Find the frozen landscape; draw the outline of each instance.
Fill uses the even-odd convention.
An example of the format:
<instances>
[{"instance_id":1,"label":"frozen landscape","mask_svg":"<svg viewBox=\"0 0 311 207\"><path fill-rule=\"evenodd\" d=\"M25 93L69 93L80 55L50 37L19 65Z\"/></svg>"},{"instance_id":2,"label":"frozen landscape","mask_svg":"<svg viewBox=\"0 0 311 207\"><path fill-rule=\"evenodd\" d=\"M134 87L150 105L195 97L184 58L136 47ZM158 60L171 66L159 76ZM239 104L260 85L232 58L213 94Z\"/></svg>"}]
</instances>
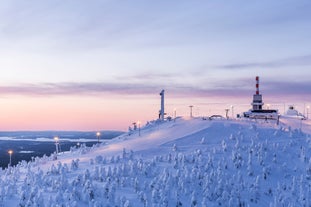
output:
<instances>
[{"instance_id":1,"label":"frozen landscape","mask_svg":"<svg viewBox=\"0 0 311 207\"><path fill-rule=\"evenodd\" d=\"M76 0L72 1L52 0L36 1L2 0L0 6L0 176L0 207L220 207L311 207L311 37L311 0L247 1L243 0L229 1L184 0L158 1L94 1Z\"/></svg>"},{"instance_id":2,"label":"frozen landscape","mask_svg":"<svg viewBox=\"0 0 311 207\"><path fill-rule=\"evenodd\" d=\"M310 186L311 174L311 152L309 148L311 140L311 121L287 117L281 118L278 126L275 120L225 119L208 119L184 117L179 117L174 120L168 121L152 121L138 129L92 147L73 147L71 151L58 154L56 161L54 156L37 158L32 162L21 162L15 166L7 168L1 171L1 177L0 206L118 206L122 207L157 206L269 206L310 206L311 194Z\"/></svg>"},{"instance_id":3,"label":"frozen landscape","mask_svg":"<svg viewBox=\"0 0 311 207\"><path fill-rule=\"evenodd\" d=\"M61 151L68 151L71 147L81 145L92 146L98 142L95 131L0 131L0 167L3 168L7 167L10 161L9 162L8 150L12 150L13 154L11 160L12 165L16 165L19 161L23 160L28 161L35 157L49 156L54 153L56 149L54 137L56 136L59 137L59 145ZM101 140L111 139L123 133L119 131L101 131L100 141Z\"/></svg>"}]
</instances>

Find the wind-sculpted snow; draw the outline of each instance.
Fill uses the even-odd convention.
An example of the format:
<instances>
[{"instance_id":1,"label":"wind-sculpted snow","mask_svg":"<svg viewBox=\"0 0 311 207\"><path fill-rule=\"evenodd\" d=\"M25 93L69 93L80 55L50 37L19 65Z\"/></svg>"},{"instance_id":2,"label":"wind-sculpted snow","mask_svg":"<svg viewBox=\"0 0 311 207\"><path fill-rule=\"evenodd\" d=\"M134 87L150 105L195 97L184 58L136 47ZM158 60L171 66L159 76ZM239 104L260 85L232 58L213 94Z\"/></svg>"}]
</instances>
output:
<instances>
[{"instance_id":1,"label":"wind-sculpted snow","mask_svg":"<svg viewBox=\"0 0 311 207\"><path fill-rule=\"evenodd\" d=\"M228 120L221 121L193 120L185 121L181 119L179 123L168 122L143 129L140 137L138 134L124 135L117 139L107 143L89 148L84 147L71 149L71 153L59 155L57 161L51 157L37 158L31 163L22 162L17 166L1 171L1 178L0 205L5 206L103 206L137 207L152 206L156 207L171 206L272 206L310 206L311 161L310 142L310 136L297 129L293 129L287 125L276 126L272 123L239 122ZM124 147L124 150L109 152L109 145L117 145L121 147L125 143L130 145L132 149ZM161 141L148 143L148 137ZM141 142L137 148L130 140ZM164 132L169 132L167 140L163 139ZM187 125L193 126L186 134ZM180 136L179 131L183 131L184 136ZM153 133L159 134L158 138Z\"/></svg>"}]
</instances>

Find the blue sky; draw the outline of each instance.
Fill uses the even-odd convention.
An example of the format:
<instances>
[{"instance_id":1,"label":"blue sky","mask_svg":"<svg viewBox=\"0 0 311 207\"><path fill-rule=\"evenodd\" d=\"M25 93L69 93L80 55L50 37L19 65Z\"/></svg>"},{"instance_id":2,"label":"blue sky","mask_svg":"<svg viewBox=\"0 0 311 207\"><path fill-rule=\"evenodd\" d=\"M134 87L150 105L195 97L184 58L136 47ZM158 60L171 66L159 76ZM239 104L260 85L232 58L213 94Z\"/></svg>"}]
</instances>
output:
<instances>
[{"instance_id":1,"label":"blue sky","mask_svg":"<svg viewBox=\"0 0 311 207\"><path fill-rule=\"evenodd\" d=\"M20 96L23 100L33 96L104 96L108 94L117 96L134 95L140 96L157 92L164 87L172 96L183 97L217 96L224 98L234 96L248 97L254 90L254 81L256 74L261 77L262 89L272 97L280 95L284 98L298 100L309 102L311 93L310 71L311 61L311 2L306 0L298 1L288 0L264 1L176 1L142 1L136 0L130 1L108 0L104 1L60 0L37 1L5 0L0 4L0 66L1 70L0 89L2 96Z\"/></svg>"},{"instance_id":2,"label":"blue sky","mask_svg":"<svg viewBox=\"0 0 311 207\"><path fill-rule=\"evenodd\" d=\"M289 83L298 78L304 81L308 81L311 52L310 36L311 24L310 3L306 1L259 1L255 2L236 1L232 2L220 1L95 1L88 2L81 1L7 1L1 7L1 31L0 35L2 67L5 72L2 76L2 83L22 83L103 82L118 82L127 78L132 82L144 83L140 76L145 76L160 85L159 79L166 80L185 85L208 82L208 78L218 82L229 79L233 82L259 74L264 78L274 80L278 77Z\"/></svg>"}]
</instances>

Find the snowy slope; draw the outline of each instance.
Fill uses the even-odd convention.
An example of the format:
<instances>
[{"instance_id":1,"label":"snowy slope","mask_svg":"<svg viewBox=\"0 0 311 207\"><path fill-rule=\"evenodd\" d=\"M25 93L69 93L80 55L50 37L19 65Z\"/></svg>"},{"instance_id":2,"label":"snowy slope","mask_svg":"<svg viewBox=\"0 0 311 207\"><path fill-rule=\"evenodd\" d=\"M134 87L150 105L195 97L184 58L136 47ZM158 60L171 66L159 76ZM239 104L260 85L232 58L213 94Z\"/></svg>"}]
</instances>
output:
<instances>
[{"instance_id":1,"label":"snowy slope","mask_svg":"<svg viewBox=\"0 0 311 207\"><path fill-rule=\"evenodd\" d=\"M0 205L7 206L128 206L136 207L143 206L273 206L310 206L311 196L309 184L311 179L310 122L283 118L279 126L273 121L225 120L203 120L199 118L179 118L174 121L166 122L152 122L142 128L139 135L138 129L131 134L124 134L114 139L91 148L81 147L58 155L57 160L52 157L37 158L34 162L27 163L23 162L17 166L1 171L1 178Z\"/></svg>"}]
</instances>

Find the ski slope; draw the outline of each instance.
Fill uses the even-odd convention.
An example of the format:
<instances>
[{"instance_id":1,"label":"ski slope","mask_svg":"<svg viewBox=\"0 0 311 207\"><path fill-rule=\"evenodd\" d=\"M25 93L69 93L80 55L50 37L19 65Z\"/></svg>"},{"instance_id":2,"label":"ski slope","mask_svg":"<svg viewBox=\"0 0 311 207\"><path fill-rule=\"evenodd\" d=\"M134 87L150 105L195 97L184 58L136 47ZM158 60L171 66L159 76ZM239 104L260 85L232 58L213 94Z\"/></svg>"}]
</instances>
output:
<instances>
[{"instance_id":1,"label":"ski slope","mask_svg":"<svg viewBox=\"0 0 311 207\"><path fill-rule=\"evenodd\" d=\"M175 120L162 122L154 121L130 134L126 133L114 139L89 148L82 146L57 155L57 160L54 156L49 157L37 158L31 163L22 162L18 165L1 171L1 178L0 205L7 206L129 206L225 206L309 206L311 198L309 183L311 178L310 121L286 118L281 118L279 126L275 121L253 120L204 120L200 118L179 117Z\"/></svg>"}]
</instances>

